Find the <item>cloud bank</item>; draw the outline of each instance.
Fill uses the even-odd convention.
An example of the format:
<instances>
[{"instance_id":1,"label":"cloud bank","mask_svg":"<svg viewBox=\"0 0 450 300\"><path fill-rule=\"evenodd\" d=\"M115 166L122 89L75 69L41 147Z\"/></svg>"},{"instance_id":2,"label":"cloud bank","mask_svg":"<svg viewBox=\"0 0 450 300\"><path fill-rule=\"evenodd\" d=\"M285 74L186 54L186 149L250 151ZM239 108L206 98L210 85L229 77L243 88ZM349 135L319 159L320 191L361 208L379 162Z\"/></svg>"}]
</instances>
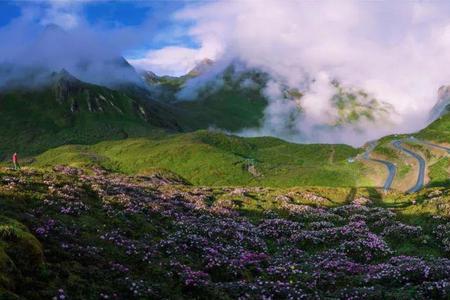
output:
<instances>
[{"instance_id":1,"label":"cloud bank","mask_svg":"<svg viewBox=\"0 0 450 300\"><path fill-rule=\"evenodd\" d=\"M437 100L437 91L440 86L450 83L450 32L449 4L443 2L401 2L325 1L279 1L273 0L251 1L222 1L201 3L178 12L174 17L176 21L192 23L186 34L200 43L200 48L176 50L168 47L148 54L149 61L156 61L163 56L165 61L171 61L168 66L179 59L188 65L203 55L220 61L235 58L271 74L274 79L265 89L270 101L261 127L247 130L241 133L247 135L275 135L295 141L320 142L339 142L357 145L385 134L414 131L426 125L428 113ZM377 99L391 104L395 111L389 122L382 120L377 124L370 122L330 129L323 130L326 119L334 111L330 104L331 88L329 82L334 78L344 86L362 89ZM279 96L280 83L303 89L309 87L302 101L303 113L297 114L293 123L291 118L297 107ZM188 57L178 54L189 53Z\"/></svg>"},{"instance_id":2,"label":"cloud bank","mask_svg":"<svg viewBox=\"0 0 450 300\"><path fill-rule=\"evenodd\" d=\"M192 81L178 96L184 98L195 97L197 87L207 84L219 89L221 85L220 71L233 61L239 61L248 68L257 68L272 76L262 92L270 100L260 127L244 129L239 135L271 135L299 142L339 142L357 145L386 134L416 131L427 124L429 111L437 101L437 91L439 87L450 83L450 4L439 2L286 1L266 0L191 2L173 15L171 32L157 27L158 20L151 18L136 26L105 26L101 23L89 23L83 14L83 6L90 1L45 1L21 2L22 15L0 29L0 63L4 66L20 66L0 69L0 86L7 84L11 79L23 80L30 77L23 70L35 71L37 66L56 71L64 68L82 80L102 84L108 84L125 80L139 80L133 70L118 58L130 50L142 48L157 36L170 46L150 51L144 56L130 60L135 66L161 74L182 75L206 57L217 61L210 71ZM337 89L330 84L334 79L350 90L364 90L371 99L358 99L364 102L374 98L393 107L389 120L381 116L374 121L365 120L336 127L330 126L330 120L340 117L331 100ZM285 87L300 89L304 94L301 99L285 99ZM185 43L186 39L195 43Z\"/></svg>"},{"instance_id":3,"label":"cloud bank","mask_svg":"<svg viewBox=\"0 0 450 300\"><path fill-rule=\"evenodd\" d=\"M90 1L66 1L50 1L20 2L22 14L0 29L0 87L10 86L17 83L29 85L40 84L47 79L49 73L65 69L78 78L84 81L98 84L111 85L127 82L142 83L135 71L122 56L128 50L138 46L146 39L150 26L145 24L135 28L123 26L107 27L100 24L90 24L84 17L82 11L83 5Z\"/></svg>"}]
</instances>

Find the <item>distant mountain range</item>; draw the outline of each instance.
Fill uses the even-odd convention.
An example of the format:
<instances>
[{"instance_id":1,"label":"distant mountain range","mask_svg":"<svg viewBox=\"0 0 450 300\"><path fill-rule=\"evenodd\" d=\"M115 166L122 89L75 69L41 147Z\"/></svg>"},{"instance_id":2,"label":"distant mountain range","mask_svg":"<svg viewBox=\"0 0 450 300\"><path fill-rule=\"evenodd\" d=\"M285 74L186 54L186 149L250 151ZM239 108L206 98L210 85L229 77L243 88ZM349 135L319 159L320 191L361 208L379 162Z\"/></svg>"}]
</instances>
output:
<instances>
[{"instance_id":1,"label":"distant mountain range","mask_svg":"<svg viewBox=\"0 0 450 300\"><path fill-rule=\"evenodd\" d=\"M247 128L259 128L264 122L266 111L271 102L265 91L268 82L276 80L266 72L255 68L250 68L236 61L223 68L207 58L182 77L159 76L149 71L138 71L122 57L111 55L103 58L89 57L88 53L75 53L69 49L67 58L55 57L55 61L48 61L48 55L61 53L64 48L70 48L73 42L60 28L49 25L28 51L34 51L34 59L21 62L6 61L0 64L0 125L3 129L0 133L0 153L14 150L29 154L39 153L49 148L69 143L89 144L108 139L119 139L131 136L146 136L150 134L182 132L211 128L216 128L230 132L238 132ZM337 81L330 83L336 91L329 101L333 112L322 126L332 128L347 126L357 127L363 123L389 122L391 114L396 113L392 106L371 96L365 91L344 86ZM294 104L296 115L304 114L303 97L308 91L279 82L282 92L282 100ZM449 87L439 89L439 100L431 113L433 119L448 109L449 101ZM56 46L52 44L55 39L60 40ZM50 43L57 48L48 50Z\"/></svg>"},{"instance_id":2,"label":"distant mountain range","mask_svg":"<svg viewBox=\"0 0 450 300\"><path fill-rule=\"evenodd\" d=\"M84 44L89 42L88 38L85 40L81 33L69 33L55 25L49 25L42 31L38 37L18 51L15 57L4 58L0 63L0 87L11 88L9 87L25 86L29 87L38 86L44 84L48 81L49 74L65 69L75 77L85 82L111 87L128 83L139 84L143 84L139 75L133 67L129 64L127 60L120 56L116 52L98 44L87 46Z\"/></svg>"},{"instance_id":3,"label":"distant mountain range","mask_svg":"<svg viewBox=\"0 0 450 300\"><path fill-rule=\"evenodd\" d=\"M265 110L270 101L264 92L268 82L275 80L267 73L255 68L247 68L241 64L235 62L220 71L214 70L214 63L210 60L204 60L195 69L180 77L158 76L152 72L143 72L142 77L155 93L155 97L171 103L176 107L195 113L195 119L185 122L186 127L197 128L204 128L211 126L233 131L249 127L259 127L263 121ZM337 80L329 83L335 88L336 92L329 100L330 107L333 111L329 112L328 121L320 126L333 127L350 125L357 126L359 122L389 122L390 114L395 113L394 109L390 104L376 99L365 91L343 86ZM307 90L301 90L296 87L292 87L284 83L279 83L282 90L282 97L284 101L292 101L298 109L296 113L301 115L304 111L302 99ZM182 116L189 116L190 112L186 112ZM224 118L232 118L228 123ZM240 116L239 120L234 119L236 115Z\"/></svg>"}]
</instances>

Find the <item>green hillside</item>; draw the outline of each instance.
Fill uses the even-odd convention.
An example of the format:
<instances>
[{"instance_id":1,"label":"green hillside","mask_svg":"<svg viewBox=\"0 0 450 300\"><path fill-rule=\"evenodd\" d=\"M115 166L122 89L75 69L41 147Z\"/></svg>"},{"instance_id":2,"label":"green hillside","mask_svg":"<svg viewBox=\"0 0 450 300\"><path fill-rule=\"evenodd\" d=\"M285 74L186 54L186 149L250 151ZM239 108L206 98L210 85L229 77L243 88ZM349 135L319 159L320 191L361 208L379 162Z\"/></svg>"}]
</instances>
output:
<instances>
[{"instance_id":1,"label":"green hillside","mask_svg":"<svg viewBox=\"0 0 450 300\"><path fill-rule=\"evenodd\" d=\"M124 93L99 86L81 82L63 70L62 72L51 74L48 84L38 88L17 88L0 91L0 154L2 158L14 151L27 155L37 154L50 148L65 144L87 144L107 140L121 139L131 136L139 136L148 135L158 128L178 129L175 120L164 106L156 102L144 101L129 96Z\"/></svg>"},{"instance_id":2,"label":"green hillside","mask_svg":"<svg viewBox=\"0 0 450 300\"><path fill-rule=\"evenodd\" d=\"M267 100L262 91L268 79L268 75L260 71L254 70L236 70L236 65L232 64L224 70L211 78L198 78L202 73L201 68L196 68L184 76L178 77L163 76L159 77L151 73L145 73L144 78L149 85L155 90L155 97L171 105L177 116L177 120L185 131L189 131L214 127L232 131L237 131L249 127L256 127L260 125L264 116L264 110L267 105ZM206 67L210 67L213 62L208 62Z\"/></svg>"},{"instance_id":3,"label":"green hillside","mask_svg":"<svg viewBox=\"0 0 450 300\"><path fill-rule=\"evenodd\" d=\"M441 116L436 120L422 130L415 134L416 137L426 139L432 141L446 143L450 143L450 114L447 113Z\"/></svg>"},{"instance_id":4,"label":"green hillside","mask_svg":"<svg viewBox=\"0 0 450 300\"><path fill-rule=\"evenodd\" d=\"M242 91L231 89L226 89L219 93L215 93L195 101L185 101L175 104L180 116L179 121L183 127L191 130L204 129L210 127L214 127L232 131L238 131L247 127L255 127L260 125L264 115L264 110L267 104L267 100L261 96L260 91Z\"/></svg>"},{"instance_id":5,"label":"green hillside","mask_svg":"<svg viewBox=\"0 0 450 300\"><path fill-rule=\"evenodd\" d=\"M356 157L362 150L343 145L301 145L289 143L273 138L241 138L216 132L194 131L214 127L235 131L243 128L258 126L263 118L267 101L263 94L263 87L268 79L264 73L253 70L237 71L231 66L219 75L223 83L217 87L214 83L207 84L197 92L199 97L194 101L173 101L175 96L190 79L195 80L195 74L177 78L152 76L152 84L169 94L156 94L136 85L125 85L112 89L79 81L63 70L50 76L49 84L36 89L16 88L0 92L0 126L5 129L0 132L0 158L6 161L15 150L23 157L31 157L37 167L65 164L78 166L95 165L114 171L130 174L144 173L150 170L164 170L178 175L195 185L240 185L286 187L296 186L379 186L384 179L383 167L360 159L349 163L348 158ZM357 122L362 118L369 120L385 117L391 109L362 91L343 88L336 83L337 93L332 99L341 113L335 126ZM396 163L398 169L393 188L405 191L414 180L415 163L391 147L390 141L406 137L397 135L381 138L373 153L377 157L386 159ZM430 152L427 167L430 186L441 186L447 184L449 162L442 156ZM450 140L446 133L448 128L449 116L445 115L416 135L421 138L442 143ZM286 86L284 96L288 100L298 100L300 112L302 93Z\"/></svg>"},{"instance_id":6,"label":"green hillside","mask_svg":"<svg viewBox=\"0 0 450 300\"><path fill-rule=\"evenodd\" d=\"M377 141L377 145L372 153L372 156L390 161L396 164L397 168L397 174L394 183L394 188L405 189L416 180L417 165L416 161L392 146L392 141L397 140L402 140L404 146L409 149L421 155L426 160L426 185L431 186L450 186L449 175L450 177L450 160L447 151L419 142L430 142L436 145L446 145L450 144L450 116L448 113L443 115L423 129L416 133L410 134L397 134L383 137ZM411 139L412 136L418 140Z\"/></svg>"},{"instance_id":7,"label":"green hillside","mask_svg":"<svg viewBox=\"0 0 450 300\"><path fill-rule=\"evenodd\" d=\"M108 169L129 174L144 173L148 170L156 168L169 170L183 177L193 184L200 185L243 185L286 186L305 185L336 186L358 186L371 184L366 175L370 171L360 162L348 163L347 159L358 154L358 150L346 145L306 145L294 144L273 138L243 138L204 131L173 135L156 138L129 139L121 141L106 141L90 146L65 146L50 150L37 157L34 166L42 167L60 164L68 164L76 166L95 164Z\"/></svg>"},{"instance_id":8,"label":"green hillside","mask_svg":"<svg viewBox=\"0 0 450 300\"><path fill-rule=\"evenodd\" d=\"M269 74L257 69L249 69L237 63L231 63L228 67L215 75L216 71L202 77L202 72L191 71L187 75L179 77L162 76L160 77L148 71L142 78L156 91L154 96L171 104L177 113L179 124L187 131L202 129L213 127L236 132L246 128L257 128L264 122L264 113L267 107L269 100L265 94L265 88L271 78ZM356 125L360 122L366 122L389 121L390 115L393 111L393 107L386 103L378 100L363 90L342 86L336 81L331 81L336 93L329 100L331 105L336 111L336 116L331 116L328 125L335 127L350 125ZM292 101L296 103L299 115L303 110L302 103L303 92L297 87L293 87L277 79L282 96L285 101ZM213 67L213 62L208 62L209 69Z\"/></svg>"}]
</instances>

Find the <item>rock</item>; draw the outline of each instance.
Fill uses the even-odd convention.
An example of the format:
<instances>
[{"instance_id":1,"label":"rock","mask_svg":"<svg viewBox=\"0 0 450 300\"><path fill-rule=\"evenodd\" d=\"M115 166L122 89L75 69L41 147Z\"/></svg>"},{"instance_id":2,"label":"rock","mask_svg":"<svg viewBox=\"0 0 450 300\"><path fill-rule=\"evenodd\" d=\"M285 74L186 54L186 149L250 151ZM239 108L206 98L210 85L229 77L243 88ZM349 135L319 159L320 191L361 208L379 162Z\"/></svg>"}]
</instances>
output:
<instances>
[{"instance_id":1,"label":"rock","mask_svg":"<svg viewBox=\"0 0 450 300\"><path fill-rule=\"evenodd\" d=\"M83 171L80 169L75 168L67 166L62 165L58 165L53 168L54 171L60 173L67 175L73 175L77 176L83 174Z\"/></svg>"},{"instance_id":2,"label":"rock","mask_svg":"<svg viewBox=\"0 0 450 300\"><path fill-rule=\"evenodd\" d=\"M291 203L293 199L290 197L286 195L279 195L277 196L276 196L275 200L279 202L286 203Z\"/></svg>"},{"instance_id":3,"label":"rock","mask_svg":"<svg viewBox=\"0 0 450 300\"><path fill-rule=\"evenodd\" d=\"M248 195L248 190L243 188L236 188L230 192L230 195L233 196L237 196L244 197Z\"/></svg>"},{"instance_id":4,"label":"rock","mask_svg":"<svg viewBox=\"0 0 450 300\"><path fill-rule=\"evenodd\" d=\"M439 190L435 190L433 191L427 195L427 198L435 198L441 196L442 196L443 192Z\"/></svg>"},{"instance_id":5,"label":"rock","mask_svg":"<svg viewBox=\"0 0 450 300\"><path fill-rule=\"evenodd\" d=\"M363 197L357 197L359 198L355 198L352 202L352 204L361 206L365 206L373 204L373 203L369 198Z\"/></svg>"},{"instance_id":6,"label":"rock","mask_svg":"<svg viewBox=\"0 0 450 300\"><path fill-rule=\"evenodd\" d=\"M254 165L248 165L247 167L247 171L254 177L259 177L263 175L258 171Z\"/></svg>"},{"instance_id":7,"label":"rock","mask_svg":"<svg viewBox=\"0 0 450 300\"><path fill-rule=\"evenodd\" d=\"M318 204L325 203L329 201L327 198L320 196L310 192L304 192L300 194L301 197L307 200L314 202Z\"/></svg>"},{"instance_id":8,"label":"rock","mask_svg":"<svg viewBox=\"0 0 450 300\"><path fill-rule=\"evenodd\" d=\"M311 213L315 213L319 211L318 209L312 207L307 205L303 205L287 203L284 203L280 206L283 208L287 210L291 214L298 214Z\"/></svg>"}]
</instances>

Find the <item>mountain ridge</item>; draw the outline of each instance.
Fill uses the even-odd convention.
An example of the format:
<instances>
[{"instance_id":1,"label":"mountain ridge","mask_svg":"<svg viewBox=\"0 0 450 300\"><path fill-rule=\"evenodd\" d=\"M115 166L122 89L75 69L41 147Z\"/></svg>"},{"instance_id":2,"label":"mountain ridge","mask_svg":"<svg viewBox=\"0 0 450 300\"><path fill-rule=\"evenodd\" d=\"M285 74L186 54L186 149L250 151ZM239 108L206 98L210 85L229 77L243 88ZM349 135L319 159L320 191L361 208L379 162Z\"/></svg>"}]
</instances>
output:
<instances>
[{"instance_id":1,"label":"mountain ridge","mask_svg":"<svg viewBox=\"0 0 450 300\"><path fill-rule=\"evenodd\" d=\"M45 150L51 147L68 143L90 143L108 139L113 139L150 134L154 131L169 130L180 130L174 117L167 113L164 105L149 99L133 98L120 91L84 82L78 79L65 70L50 74L46 83L32 88L12 88L0 91L0 125L5 129L0 135L0 142L3 152L19 151L25 154L30 154Z\"/></svg>"}]
</instances>

